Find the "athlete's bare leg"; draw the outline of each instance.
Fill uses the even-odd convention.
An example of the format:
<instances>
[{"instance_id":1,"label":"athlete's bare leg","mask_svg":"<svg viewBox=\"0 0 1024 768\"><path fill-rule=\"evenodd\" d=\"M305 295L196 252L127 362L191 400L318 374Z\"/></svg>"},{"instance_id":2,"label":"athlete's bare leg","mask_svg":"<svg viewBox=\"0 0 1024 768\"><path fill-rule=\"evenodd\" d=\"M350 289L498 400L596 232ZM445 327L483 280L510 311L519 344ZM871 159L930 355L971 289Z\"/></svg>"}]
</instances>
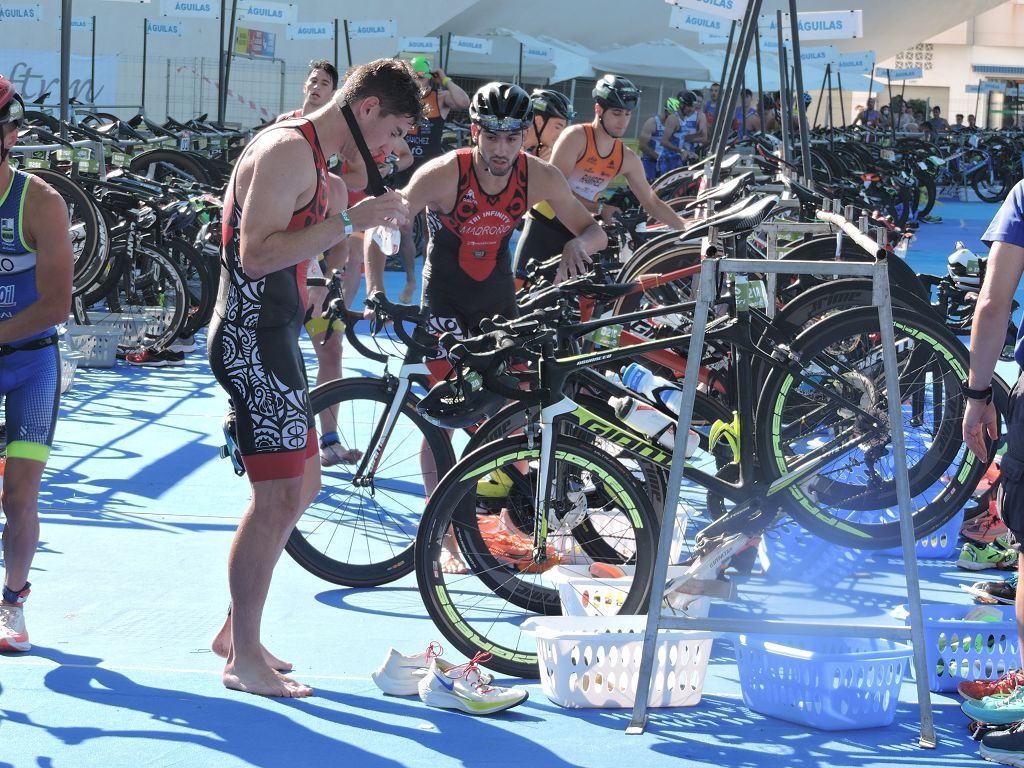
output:
<instances>
[{"instance_id":1,"label":"athlete's bare leg","mask_svg":"<svg viewBox=\"0 0 1024 768\"><path fill-rule=\"evenodd\" d=\"M44 462L23 458L11 458L6 461L3 495L3 513L6 518L2 538L5 573L4 585L13 591L21 590L27 582L31 563L37 549L39 537L38 498L42 474L45 466Z\"/></svg>"},{"instance_id":2,"label":"athlete's bare leg","mask_svg":"<svg viewBox=\"0 0 1024 768\"><path fill-rule=\"evenodd\" d=\"M303 477L252 483L253 498L236 532L229 558L229 585L232 599L231 628L232 643L222 677L225 687L259 695L279 697L303 697L313 695L313 689L276 671L268 665L260 639L260 628L263 610L274 568L290 532L319 488L320 476L319 457L315 455L306 460Z\"/></svg>"},{"instance_id":3,"label":"athlete's bare leg","mask_svg":"<svg viewBox=\"0 0 1024 768\"><path fill-rule=\"evenodd\" d=\"M406 273L406 282L399 296L399 303L410 303L416 288L415 261L417 255L415 244L413 240L413 224L410 222L401 229L399 253Z\"/></svg>"},{"instance_id":4,"label":"athlete's bare leg","mask_svg":"<svg viewBox=\"0 0 1024 768\"><path fill-rule=\"evenodd\" d=\"M222 626L218 631L211 644L211 649L217 656L227 659L231 649L231 615L229 611ZM290 672L293 668L293 663L281 660L261 645L264 658L268 666L279 672Z\"/></svg>"}]
</instances>

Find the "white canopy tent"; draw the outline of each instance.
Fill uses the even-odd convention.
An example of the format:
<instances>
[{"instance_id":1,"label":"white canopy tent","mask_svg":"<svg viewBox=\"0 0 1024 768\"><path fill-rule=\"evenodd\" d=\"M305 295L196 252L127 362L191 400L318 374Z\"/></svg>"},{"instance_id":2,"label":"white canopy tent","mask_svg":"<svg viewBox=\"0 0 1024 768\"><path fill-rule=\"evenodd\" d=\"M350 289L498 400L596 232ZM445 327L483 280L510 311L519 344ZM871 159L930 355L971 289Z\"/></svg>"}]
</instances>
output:
<instances>
[{"instance_id":1,"label":"white canopy tent","mask_svg":"<svg viewBox=\"0 0 1024 768\"><path fill-rule=\"evenodd\" d=\"M675 41L666 38L644 43L638 43L623 47L617 46L596 53L591 59L594 69L631 75L685 80L708 79L711 75L707 66L696 58L693 53Z\"/></svg>"}]
</instances>

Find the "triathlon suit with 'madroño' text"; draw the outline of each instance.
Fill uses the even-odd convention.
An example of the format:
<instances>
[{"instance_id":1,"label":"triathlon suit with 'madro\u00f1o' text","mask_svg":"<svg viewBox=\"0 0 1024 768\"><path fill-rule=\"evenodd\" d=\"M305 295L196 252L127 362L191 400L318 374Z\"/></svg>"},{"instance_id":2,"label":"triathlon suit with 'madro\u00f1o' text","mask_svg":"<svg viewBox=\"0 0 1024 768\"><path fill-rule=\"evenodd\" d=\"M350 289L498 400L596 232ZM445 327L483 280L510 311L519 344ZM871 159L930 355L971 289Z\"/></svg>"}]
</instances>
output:
<instances>
[{"instance_id":1,"label":"triathlon suit with 'madro\u00f1o' text","mask_svg":"<svg viewBox=\"0 0 1024 768\"><path fill-rule=\"evenodd\" d=\"M432 323L438 331L475 332L483 318L495 315L514 317L516 312L515 289L508 243L513 231L527 211L528 157L523 153L519 154L511 171L505 189L492 196L482 190L473 165L473 148L456 150L459 177L455 207L448 214L428 210L429 240L423 274L424 296L433 317Z\"/></svg>"},{"instance_id":2,"label":"triathlon suit with 'madro\u00f1o' text","mask_svg":"<svg viewBox=\"0 0 1024 768\"><path fill-rule=\"evenodd\" d=\"M254 280L242 271L240 256L240 224L243 211L236 195L234 174L228 185L224 203L225 217L222 229L222 271L216 310L210 329L209 358L215 377L231 398L237 418L237 441L249 479L253 482L302 476L306 460L316 454L315 424L308 400L308 383L298 340L308 302L306 288L307 260ZM328 210L327 164L312 123L302 118L281 122L266 130L297 130L308 143L314 159L317 180L312 199L293 214L285 231L297 231L324 221Z\"/></svg>"}]
</instances>

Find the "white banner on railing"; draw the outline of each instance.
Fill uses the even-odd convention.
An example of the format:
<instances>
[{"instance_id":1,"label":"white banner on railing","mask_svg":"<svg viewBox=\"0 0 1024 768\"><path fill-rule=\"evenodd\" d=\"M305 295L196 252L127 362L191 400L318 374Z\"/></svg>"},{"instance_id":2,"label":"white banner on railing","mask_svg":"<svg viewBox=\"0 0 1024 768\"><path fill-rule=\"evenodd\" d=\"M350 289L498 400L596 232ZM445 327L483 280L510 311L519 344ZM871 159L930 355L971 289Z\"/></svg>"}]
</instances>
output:
<instances>
[{"instance_id":1,"label":"white banner on railing","mask_svg":"<svg viewBox=\"0 0 1024 768\"><path fill-rule=\"evenodd\" d=\"M721 16L710 16L674 5L670 14L670 28L692 30L703 34L716 35L723 35L725 38L724 43L728 41L729 20Z\"/></svg>"},{"instance_id":2,"label":"white banner on railing","mask_svg":"<svg viewBox=\"0 0 1024 768\"><path fill-rule=\"evenodd\" d=\"M551 61L553 58L553 48L533 45L522 44L522 48L524 57L539 60Z\"/></svg>"},{"instance_id":3,"label":"white banner on railing","mask_svg":"<svg viewBox=\"0 0 1024 768\"><path fill-rule=\"evenodd\" d=\"M170 36L182 37L183 33L183 24L178 21L159 21L149 20L147 23L147 35Z\"/></svg>"},{"instance_id":4,"label":"white banner on railing","mask_svg":"<svg viewBox=\"0 0 1024 768\"><path fill-rule=\"evenodd\" d=\"M396 23L392 20L372 20L354 21L350 20L348 23L348 30L350 38L391 38L395 37L396 31Z\"/></svg>"},{"instance_id":5,"label":"white banner on railing","mask_svg":"<svg viewBox=\"0 0 1024 768\"><path fill-rule=\"evenodd\" d=\"M974 94L981 93L991 93L995 92L1004 93L1007 91L1007 83L998 81L988 81L980 83L980 89L978 84L968 84L965 92Z\"/></svg>"},{"instance_id":6,"label":"white banner on railing","mask_svg":"<svg viewBox=\"0 0 1024 768\"><path fill-rule=\"evenodd\" d=\"M437 53L440 49L440 40L436 37L402 37L400 40L400 50L404 52L429 53Z\"/></svg>"},{"instance_id":7,"label":"white banner on railing","mask_svg":"<svg viewBox=\"0 0 1024 768\"><path fill-rule=\"evenodd\" d=\"M286 33L289 40L309 40L332 39L334 36L334 21L328 21L326 22L301 22L292 24L288 24Z\"/></svg>"},{"instance_id":8,"label":"white banner on railing","mask_svg":"<svg viewBox=\"0 0 1024 768\"><path fill-rule=\"evenodd\" d=\"M219 3L215 3L214 0L161 0L161 15L174 17L189 18L219 19Z\"/></svg>"},{"instance_id":9,"label":"white banner on railing","mask_svg":"<svg viewBox=\"0 0 1024 768\"><path fill-rule=\"evenodd\" d=\"M477 54L480 55L488 55L491 53L493 44L491 40L484 38L469 37L452 35L450 39L451 50L456 52Z\"/></svg>"},{"instance_id":10,"label":"white banner on railing","mask_svg":"<svg viewBox=\"0 0 1024 768\"><path fill-rule=\"evenodd\" d=\"M898 81L913 79L918 79L923 77L923 72L922 68L892 69L880 68L876 70L876 79Z\"/></svg>"},{"instance_id":11,"label":"white banner on railing","mask_svg":"<svg viewBox=\"0 0 1024 768\"><path fill-rule=\"evenodd\" d=\"M91 32L93 28L93 21L91 16L89 17L72 17L71 24L71 32L82 31L86 31ZM57 29L62 29L62 20L59 16L56 20L55 25Z\"/></svg>"},{"instance_id":12,"label":"white banner on railing","mask_svg":"<svg viewBox=\"0 0 1024 768\"><path fill-rule=\"evenodd\" d=\"M44 18L41 4L37 3L4 3L0 5L0 21L6 22L19 21L40 21Z\"/></svg>"},{"instance_id":13,"label":"white banner on railing","mask_svg":"<svg viewBox=\"0 0 1024 768\"><path fill-rule=\"evenodd\" d=\"M849 52L839 54L836 61L836 69L840 72L852 74L869 74L874 67L876 60L876 56L874 51L863 51L859 52Z\"/></svg>"},{"instance_id":14,"label":"white banner on railing","mask_svg":"<svg viewBox=\"0 0 1024 768\"><path fill-rule=\"evenodd\" d=\"M279 24L284 25L297 23L298 9L297 5L289 3L268 2L264 0L249 0L245 2L239 2L237 20L241 24L257 23L266 24Z\"/></svg>"},{"instance_id":15,"label":"white banner on railing","mask_svg":"<svg viewBox=\"0 0 1024 768\"><path fill-rule=\"evenodd\" d=\"M748 0L666 0L666 2L682 8L716 16L724 17L730 20L738 20L742 19L747 6Z\"/></svg>"},{"instance_id":16,"label":"white banner on railing","mask_svg":"<svg viewBox=\"0 0 1024 768\"><path fill-rule=\"evenodd\" d=\"M838 54L835 46L823 46L815 47L801 48L800 55L801 61L806 65L815 65L823 68L828 64L836 60Z\"/></svg>"},{"instance_id":17,"label":"white banner on railing","mask_svg":"<svg viewBox=\"0 0 1024 768\"><path fill-rule=\"evenodd\" d=\"M859 10L806 12L797 14L797 24L801 41L808 40L850 39L863 37L863 12ZM775 15L766 14L759 17L759 27L763 33L775 35L777 19ZM790 35L791 29L788 13L782 13L783 33L787 39Z\"/></svg>"}]
</instances>

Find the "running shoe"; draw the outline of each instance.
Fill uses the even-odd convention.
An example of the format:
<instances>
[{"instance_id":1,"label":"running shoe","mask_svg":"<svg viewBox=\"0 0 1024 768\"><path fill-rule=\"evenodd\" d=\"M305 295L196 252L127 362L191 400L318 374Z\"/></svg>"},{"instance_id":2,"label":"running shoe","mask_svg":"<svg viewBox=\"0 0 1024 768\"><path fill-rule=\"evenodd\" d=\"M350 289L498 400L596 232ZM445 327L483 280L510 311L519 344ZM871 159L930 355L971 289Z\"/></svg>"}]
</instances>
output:
<instances>
[{"instance_id":1,"label":"running shoe","mask_svg":"<svg viewBox=\"0 0 1024 768\"><path fill-rule=\"evenodd\" d=\"M375 684L387 695L400 696L408 696L417 695L419 682L427 675L431 663L433 660L442 671L449 671L455 666L440 657L444 650L438 642L431 642L425 652L411 656L405 656L393 648L390 648L382 665L370 675ZM481 680L489 685L493 679L491 675L482 672Z\"/></svg>"},{"instance_id":2,"label":"running shoe","mask_svg":"<svg viewBox=\"0 0 1024 768\"><path fill-rule=\"evenodd\" d=\"M1016 722L1009 729L995 730L987 733L981 738L980 756L989 761L1004 765L1024 767L1024 723Z\"/></svg>"},{"instance_id":3,"label":"running shoe","mask_svg":"<svg viewBox=\"0 0 1024 768\"><path fill-rule=\"evenodd\" d=\"M981 680L963 681L958 684L957 691L964 699L971 701L980 701L987 697L1006 697L1024 683L1024 670L1019 669L1008 672L995 680Z\"/></svg>"},{"instance_id":4,"label":"running shoe","mask_svg":"<svg viewBox=\"0 0 1024 768\"><path fill-rule=\"evenodd\" d=\"M969 717L977 721L997 725L1007 725L1024 720L1024 687L1019 685L1007 695L987 696L977 701L971 700L965 700L961 706L962 711Z\"/></svg>"},{"instance_id":5,"label":"running shoe","mask_svg":"<svg viewBox=\"0 0 1024 768\"><path fill-rule=\"evenodd\" d=\"M478 653L471 661L444 671L439 666L436 659L432 659L427 675L419 682L418 690L421 700L429 706L460 711L475 716L491 715L517 706L529 699L526 689L498 687L485 683L477 665L490 659L490 653Z\"/></svg>"},{"instance_id":6,"label":"running shoe","mask_svg":"<svg viewBox=\"0 0 1024 768\"><path fill-rule=\"evenodd\" d=\"M183 352L191 352L196 350L197 346L194 335L185 337L181 336L177 337L169 347L169 350Z\"/></svg>"},{"instance_id":7,"label":"running shoe","mask_svg":"<svg viewBox=\"0 0 1024 768\"><path fill-rule=\"evenodd\" d=\"M960 568L968 570L1002 569L1007 570L1016 566L1017 553L992 544L983 545L967 542L963 546L956 564Z\"/></svg>"},{"instance_id":8,"label":"running shoe","mask_svg":"<svg viewBox=\"0 0 1024 768\"><path fill-rule=\"evenodd\" d=\"M0 604L0 652L25 652L31 649L23 613L23 608L19 606Z\"/></svg>"},{"instance_id":9,"label":"running shoe","mask_svg":"<svg viewBox=\"0 0 1024 768\"><path fill-rule=\"evenodd\" d=\"M1001 519L996 509L993 501L989 506L988 510L964 522L960 532L964 537L975 541L988 543L992 542L1008 533L1008 529Z\"/></svg>"},{"instance_id":10,"label":"running shoe","mask_svg":"<svg viewBox=\"0 0 1024 768\"><path fill-rule=\"evenodd\" d=\"M126 354L125 359L130 365L153 367L184 366L185 353L169 349L159 350L153 347L144 347L135 351Z\"/></svg>"}]
</instances>

